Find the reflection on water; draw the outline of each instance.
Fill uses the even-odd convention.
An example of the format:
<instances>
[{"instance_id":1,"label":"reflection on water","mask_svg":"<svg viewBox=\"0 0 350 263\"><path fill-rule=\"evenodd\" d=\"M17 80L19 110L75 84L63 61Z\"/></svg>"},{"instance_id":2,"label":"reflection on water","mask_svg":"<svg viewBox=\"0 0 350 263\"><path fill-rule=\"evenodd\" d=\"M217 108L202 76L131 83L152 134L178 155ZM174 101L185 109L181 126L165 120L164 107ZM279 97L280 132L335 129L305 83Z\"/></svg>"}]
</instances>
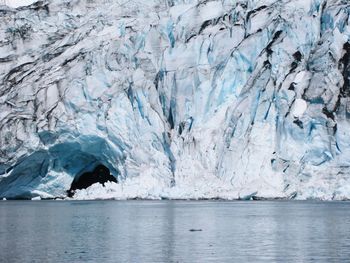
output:
<instances>
[{"instance_id":1,"label":"reflection on water","mask_svg":"<svg viewBox=\"0 0 350 263\"><path fill-rule=\"evenodd\" d=\"M350 258L350 202L262 202L178 201L78 201L73 202L59 201L7 201L0 203L0 262L7 262L310 262L347 262ZM191 229L202 229L202 231L188 231Z\"/></svg>"}]
</instances>

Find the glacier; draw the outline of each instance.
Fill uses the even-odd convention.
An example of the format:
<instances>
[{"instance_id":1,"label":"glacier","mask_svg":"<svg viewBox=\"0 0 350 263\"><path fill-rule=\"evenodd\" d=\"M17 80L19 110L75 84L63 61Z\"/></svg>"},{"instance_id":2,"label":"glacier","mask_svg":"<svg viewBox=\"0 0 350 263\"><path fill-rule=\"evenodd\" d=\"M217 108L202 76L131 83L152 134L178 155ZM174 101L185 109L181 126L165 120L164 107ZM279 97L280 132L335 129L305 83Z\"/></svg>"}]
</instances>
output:
<instances>
[{"instance_id":1,"label":"glacier","mask_svg":"<svg viewBox=\"0 0 350 263\"><path fill-rule=\"evenodd\" d=\"M235 199L268 198L342 200L350 198L350 3L346 0L105 0L46 0L15 8L3 4L0 8L0 198L66 198L66 192L75 178L98 164L106 166L120 183L96 184L76 192L75 199L124 199L135 198L158 199L191 199L212 198Z\"/></svg>"}]
</instances>

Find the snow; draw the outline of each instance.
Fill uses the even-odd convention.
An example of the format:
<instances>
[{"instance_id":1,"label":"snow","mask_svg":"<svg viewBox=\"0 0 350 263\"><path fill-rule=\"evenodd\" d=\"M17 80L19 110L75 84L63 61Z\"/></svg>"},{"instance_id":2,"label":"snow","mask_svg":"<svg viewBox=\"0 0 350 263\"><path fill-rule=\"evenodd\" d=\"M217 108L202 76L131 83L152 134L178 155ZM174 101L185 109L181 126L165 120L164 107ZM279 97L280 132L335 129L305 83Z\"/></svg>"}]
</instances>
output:
<instances>
[{"instance_id":1,"label":"snow","mask_svg":"<svg viewBox=\"0 0 350 263\"><path fill-rule=\"evenodd\" d=\"M307 102L305 100L301 99L296 99L294 103L292 112L293 116L297 118L301 118L307 109Z\"/></svg>"},{"instance_id":2,"label":"snow","mask_svg":"<svg viewBox=\"0 0 350 263\"><path fill-rule=\"evenodd\" d=\"M329 0L326 5L314 0L282 1L267 0L253 1L156 1L71 1L69 6L66 1L53 0L36 2L35 7L3 8L0 20L0 37L4 40L0 48L0 198L64 198L74 178L94 165L103 164L118 178L120 184L95 185L77 192L74 198L79 199L179 198L183 199L218 198L230 199L259 197L272 198L292 198L346 199L350 197L350 154L349 93L344 81L349 75L348 54L344 47L350 36L347 13L341 1Z\"/></svg>"},{"instance_id":3,"label":"snow","mask_svg":"<svg viewBox=\"0 0 350 263\"><path fill-rule=\"evenodd\" d=\"M6 5L7 5L11 7L15 8L23 6L27 6L37 1L38 0L7 0L5 1Z\"/></svg>"},{"instance_id":4,"label":"snow","mask_svg":"<svg viewBox=\"0 0 350 263\"><path fill-rule=\"evenodd\" d=\"M199 7L199 12L202 19L202 21L204 21L216 18L222 15L223 13L222 6L222 2L220 1L211 1L206 3Z\"/></svg>"}]
</instances>

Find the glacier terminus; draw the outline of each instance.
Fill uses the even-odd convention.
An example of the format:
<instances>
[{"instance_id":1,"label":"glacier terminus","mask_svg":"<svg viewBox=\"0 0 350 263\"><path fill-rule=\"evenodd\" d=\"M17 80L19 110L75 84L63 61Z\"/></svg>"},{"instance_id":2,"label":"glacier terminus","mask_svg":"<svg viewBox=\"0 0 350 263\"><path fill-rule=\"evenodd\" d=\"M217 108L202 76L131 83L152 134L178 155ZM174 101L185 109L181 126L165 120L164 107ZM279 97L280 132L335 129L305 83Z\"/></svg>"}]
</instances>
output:
<instances>
[{"instance_id":1,"label":"glacier terminus","mask_svg":"<svg viewBox=\"0 0 350 263\"><path fill-rule=\"evenodd\" d=\"M73 181L101 165L115 178L115 182L97 183L85 189L77 190L73 198L82 199L125 199L134 198L157 199L191 199L212 198L233 199L268 198L342 200L350 198L350 2L345 0L104 0L44 0L16 8L4 5L0 5L0 198L66 198Z\"/></svg>"}]
</instances>

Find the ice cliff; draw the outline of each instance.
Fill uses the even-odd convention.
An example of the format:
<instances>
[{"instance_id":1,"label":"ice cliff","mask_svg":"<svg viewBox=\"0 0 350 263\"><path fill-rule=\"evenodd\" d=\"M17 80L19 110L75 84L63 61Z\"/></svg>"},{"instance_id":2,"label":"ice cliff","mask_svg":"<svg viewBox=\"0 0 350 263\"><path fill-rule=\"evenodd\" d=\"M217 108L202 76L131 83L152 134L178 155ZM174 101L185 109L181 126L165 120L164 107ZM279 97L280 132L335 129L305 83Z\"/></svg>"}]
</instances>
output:
<instances>
[{"instance_id":1,"label":"ice cliff","mask_svg":"<svg viewBox=\"0 0 350 263\"><path fill-rule=\"evenodd\" d=\"M15 9L7 6L0 6L0 197L13 198L52 197L65 196L74 178L98 164L106 165L120 183L107 183L105 188L97 184L76 193L76 198L244 198L257 197L341 199L350 198L350 4L348 0L147 0L52 0L36 2L28 6Z\"/></svg>"}]
</instances>

